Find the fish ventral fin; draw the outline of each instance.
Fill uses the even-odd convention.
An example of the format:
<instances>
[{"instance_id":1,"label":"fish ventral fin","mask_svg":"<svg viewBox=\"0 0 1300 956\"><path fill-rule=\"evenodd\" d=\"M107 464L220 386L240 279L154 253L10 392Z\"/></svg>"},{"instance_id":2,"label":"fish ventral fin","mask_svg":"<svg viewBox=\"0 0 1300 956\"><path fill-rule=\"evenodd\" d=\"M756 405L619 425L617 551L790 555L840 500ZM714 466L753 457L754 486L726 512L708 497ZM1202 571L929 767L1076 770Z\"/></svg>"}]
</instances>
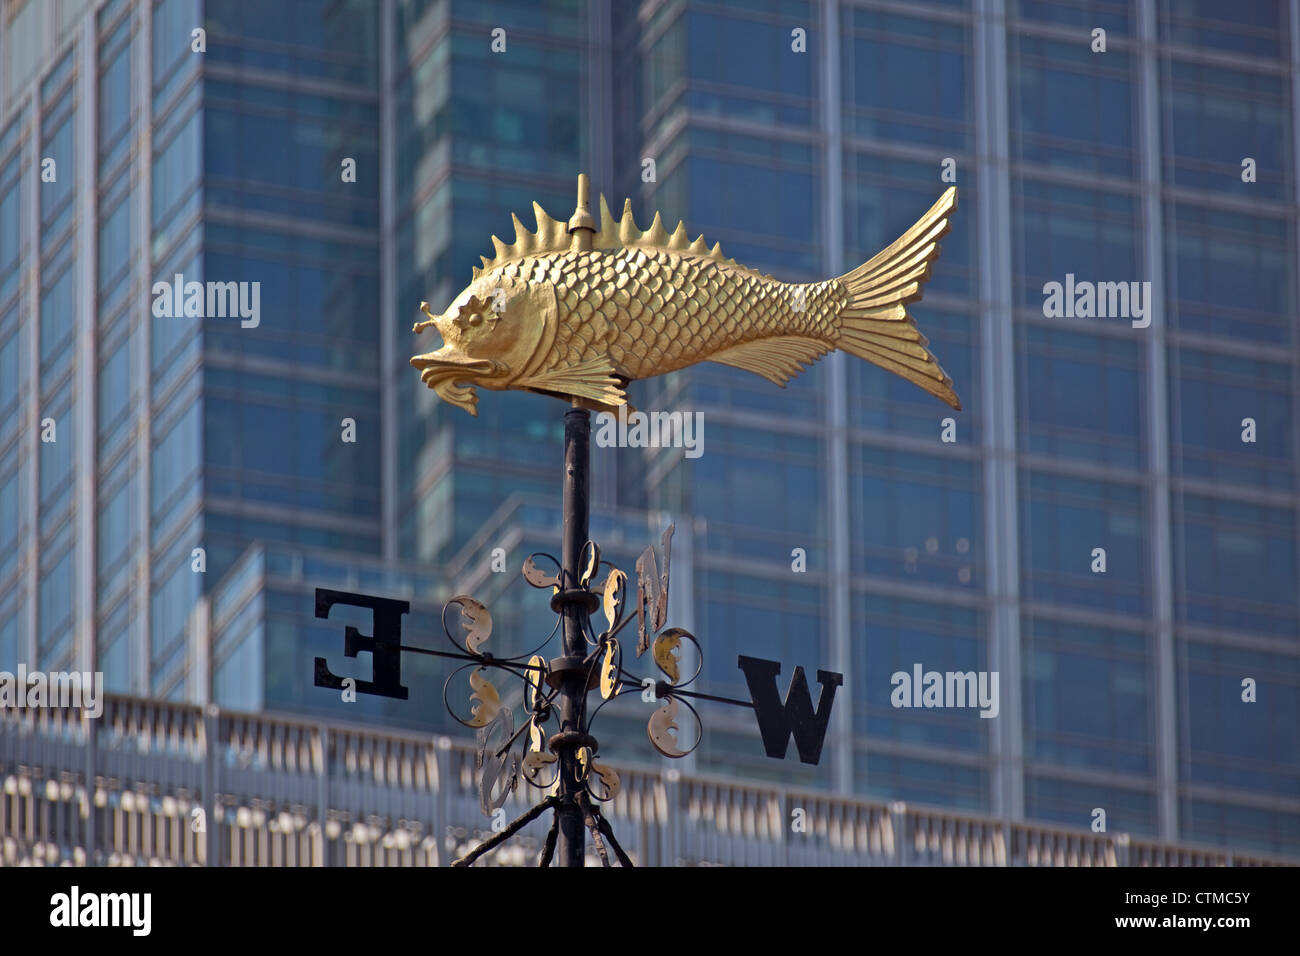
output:
<instances>
[{"instance_id":1,"label":"fish ventral fin","mask_svg":"<svg viewBox=\"0 0 1300 956\"><path fill-rule=\"evenodd\" d=\"M750 341L725 349L709 357L711 361L748 371L761 376L783 387L789 379L797 375L831 349L832 345L815 339L799 336L779 336Z\"/></svg>"},{"instance_id":2,"label":"fish ventral fin","mask_svg":"<svg viewBox=\"0 0 1300 956\"><path fill-rule=\"evenodd\" d=\"M932 264L940 254L939 240L951 229L950 216L957 203L956 187L949 187L935 204L916 223L875 257L835 280L845 286L850 298L839 316L840 329L837 347L905 378L960 411L961 405L950 379L927 348L928 340L917 328L905 306L922 298L922 287L931 275Z\"/></svg>"},{"instance_id":3,"label":"fish ventral fin","mask_svg":"<svg viewBox=\"0 0 1300 956\"><path fill-rule=\"evenodd\" d=\"M599 198L601 230L593 236L592 250L629 247L660 248L710 258L720 263L735 265L735 260L724 258L719 243L708 246L702 234L691 241L681 220L671 233L666 230L657 212L649 228L642 230L633 217L630 198L625 201L621 217L614 217L602 193ZM572 240L565 223L551 218L539 204L534 201L533 208L537 226L535 231L528 231L516 215L511 215L515 233L515 242L508 244L494 235L490 238L494 249L494 257L480 256L482 267L473 267L474 280L504 263L528 257L567 251L571 248Z\"/></svg>"},{"instance_id":4,"label":"fish ventral fin","mask_svg":"<svg viewBox=\"0 0 1300 956\"><path fill-rule=\"evenodd\" d=\"M536 392L578 400L583 406L597 410L612 410L628 402L623 386L626 382L617 377L609 359L603 356L576 364L534 373L516 381L514 387Z\"/></svg>"}]
</instances>

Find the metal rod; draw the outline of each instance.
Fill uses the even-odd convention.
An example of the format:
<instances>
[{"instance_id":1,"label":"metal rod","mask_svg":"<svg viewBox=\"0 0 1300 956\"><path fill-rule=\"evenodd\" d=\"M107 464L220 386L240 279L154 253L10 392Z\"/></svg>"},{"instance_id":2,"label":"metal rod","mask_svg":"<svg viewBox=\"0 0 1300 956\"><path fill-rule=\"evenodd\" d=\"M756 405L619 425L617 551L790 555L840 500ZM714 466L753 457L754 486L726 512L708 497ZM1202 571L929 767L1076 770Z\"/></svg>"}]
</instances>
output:
<instances>
[{"instance_id":1,"label":"metal rod","mask_svg":"<svg viewBox=\"0 0 1300 956\"><path fill-rule=\"evenodd\" d=\"M596 816L600 831L609 842L622 867L634 867L633 863L616 839L611 826L606 818L597 812Z\"/></svg>"},{"instance_id":2,"label":"metal rod","mask_svg":"<svg viewBox=\"0 0 1300 956\"><path fill-rule=\"evenodd\" d=\"M530 728L531 722L531 716L530 719L525 721L520 727L495 753L495 758L500 758L512 748L514 744L524 732Z\"/></svg>"},{"instance_id":3,"label":"metal rod","mask_svg":"<svg viewBox=\"0 0 1300 956\"><path fill-rule=\"evenodd\" d=\"M603 867L611 867L607 850L602 839L589 797L585 792L579 794L579 801L587 828L591 832L595 846Z\"/></svg>"},{"instance_id":4,"label":"metal rod","mask_svg":"<svg viewBox=\"0 0 1300 956\"><path fill-rule=\"evenodd\" d=\"M547 834L540 857L538 865L541 868L549 867L554 853L558 829L558 816L553 818L551 826Z\"/></svg>"},{"instance_id":5,"label":"metal rod","mask_svg":"<svg viewBox=\"0 0 1300 956\"><path fill-rule=\"evenodd\" d=\"M627 615L607 636L610 638L616 637L630 622L636 619L636 615Z\"/></svg>"},{"instance_id":6,"label":"metal rod","mask_svg":"<svg viewBox=\"0 0 1300 956\"><path fill-rule=\"evenodd\" d=\"M495 755L498 759L509 751L513 745L525 731L529 729L532 719L536 712L533 713L521 726L497 751ZM545 704L548 708L556 696L558 692L553 692L544 699Z\"/></svg>"},{"instance_id":7,"label":"metal rod","mask_svg":"<svg viewBox=\"0 0 1300 956\"><path fill-rule=\"evenodd\" d=\"M402 651L471 662L476 662L485 666L495 666L508 669L514 667L526 670L544 671L545 667L517 662L512 660L482 655L475 655L453 652L440 651L407 645L398 645L398 649Z\"/></svg>"},{"instance_id":8,"label":"metal rod","mask_svg":"<svg viewBox=\"0 0 1300 956\"><path fill-rule=\"evenodd\" d=\"M501 831L497 833L464 856L450 864L454 867L468 866L473 864L479 857L493 849L556 803L558 798L550 796L524 814Z\"/></svg>"},{"instance_id":9,"label":"metal rod","mask_svg":"<svg viewBox=\"0 0 1300 956\"><path fill-rule=\"evenodd\" d=\"M670 691L664 696L681 696L755 709L753 702L690 691L668 685ZM626 690L630 692L638 692L650 678L640 678L620 668L619 677L630 685Z\"/></svg>"},{"instance_id":10,"label":"metal rod","mask_svg":"<svg viewBox=\"0 0 1300 956\"><path fill-rule=\"evenodd\" d=\"M562 588L574 590L578 585L582 552L589 535L589 466L590 417L587 410L574 406L565 413L565 467L563 489L563 528L561 576ZM558 866L578 867L585 865L585 842L584 823L577 799L582 787L576 750L572 745L559 748L559 804L556 810L558 826ZM587 687L585 668L571 668L560 682L560 730L580 733ZM586 657L586 631L588 612L578 602L569 602L563 608L563 652L565 657L582 659Z\"/></svg>"},{"instance_id":11,"label":"metal rod","mask_svg":"<svg viewBox=\"0 0 1300 956\"><path fill-rule=\"evenodd\" d=\"M723 697L678 689L673 689L670 693L674 696L682 696L739 706L752 709L756 708L753 702Z\"/></svg>"}]
</instances>

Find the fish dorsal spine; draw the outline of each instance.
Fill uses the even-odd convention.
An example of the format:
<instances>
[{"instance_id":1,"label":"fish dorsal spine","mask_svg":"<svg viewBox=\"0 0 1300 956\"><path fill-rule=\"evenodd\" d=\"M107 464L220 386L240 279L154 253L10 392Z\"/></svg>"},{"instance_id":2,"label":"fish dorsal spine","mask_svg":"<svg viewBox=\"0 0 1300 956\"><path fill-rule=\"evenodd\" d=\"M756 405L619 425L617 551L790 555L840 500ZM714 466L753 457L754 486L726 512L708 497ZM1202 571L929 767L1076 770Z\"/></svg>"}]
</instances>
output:
<instances>
[{"instance_id":1,"label":"fish dorsal spine","mask_svg":"<svg viewBox=\"0 0 1300 956\"><path fill-rule=\"evenodd\" d=\"M656 248L703 256L722 264L736 265L735 260L723 257L719 242L709 247L701 234L693 241L689 240L684 224L681 220L672 233L667 232L657 211L649 228L644 230L638 227L633 216L630 199L625 200L622 217L614 218L603 194L600 198L601 228L593 237L592 251L622 248ZM570 251L572 240L565 223L551 218L539 204L534 201L533 208L537 223L536 231L529 232L516 215L511 214L516 234L514 243L507 244L494 235L490 238L494 248L494 258L480 256L483 266L473 270L473 279L508 262L528 257Z\"/></svg>"}]
</instances>

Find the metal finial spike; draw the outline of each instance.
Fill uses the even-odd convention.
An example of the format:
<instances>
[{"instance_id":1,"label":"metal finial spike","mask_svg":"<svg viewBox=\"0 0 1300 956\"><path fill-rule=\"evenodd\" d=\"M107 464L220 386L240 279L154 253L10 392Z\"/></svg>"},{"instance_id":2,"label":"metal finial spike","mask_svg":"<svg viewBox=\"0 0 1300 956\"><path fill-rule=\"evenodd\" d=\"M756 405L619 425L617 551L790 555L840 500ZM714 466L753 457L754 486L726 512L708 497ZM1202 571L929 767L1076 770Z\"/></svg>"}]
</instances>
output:
<instances>
[{"instance_id":1,"label":"metal finial spike","mask_svg":"<svg viewBox=\"0 0 1300 956\"><path fill-rule=\"evenodd\" d=\"M595 221L589 210L589 176L582 172L578 178L577 202L575 210L567 224L568 233L573 234L573 248L585 251L590 250L592 245L592 238L597 230Z\"/></svg>"}]
</instances>

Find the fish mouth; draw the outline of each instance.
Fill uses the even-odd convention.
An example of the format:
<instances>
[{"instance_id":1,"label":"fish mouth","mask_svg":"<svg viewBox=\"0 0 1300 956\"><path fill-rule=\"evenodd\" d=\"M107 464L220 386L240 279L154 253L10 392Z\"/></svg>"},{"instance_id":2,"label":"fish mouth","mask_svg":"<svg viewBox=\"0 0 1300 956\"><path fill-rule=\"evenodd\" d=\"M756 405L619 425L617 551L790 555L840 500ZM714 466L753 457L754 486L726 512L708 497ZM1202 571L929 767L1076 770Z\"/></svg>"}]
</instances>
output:
<instances>
[{"instance_id":1,"label":"fish mouth","mask_svg":"<svg viewBox=\"0 0 1300 956\"><path fill-rule=\"evenodd\" d=\"M442 356L435 352L411 357L410 364L421 371L421 380L433 390L442 399L476 416L477 395L473 385L459 384L463 379L481 383L487 379L497 377L507 369L502 363L489 359L476 359Z\"/></svg>"}]
</instances>

